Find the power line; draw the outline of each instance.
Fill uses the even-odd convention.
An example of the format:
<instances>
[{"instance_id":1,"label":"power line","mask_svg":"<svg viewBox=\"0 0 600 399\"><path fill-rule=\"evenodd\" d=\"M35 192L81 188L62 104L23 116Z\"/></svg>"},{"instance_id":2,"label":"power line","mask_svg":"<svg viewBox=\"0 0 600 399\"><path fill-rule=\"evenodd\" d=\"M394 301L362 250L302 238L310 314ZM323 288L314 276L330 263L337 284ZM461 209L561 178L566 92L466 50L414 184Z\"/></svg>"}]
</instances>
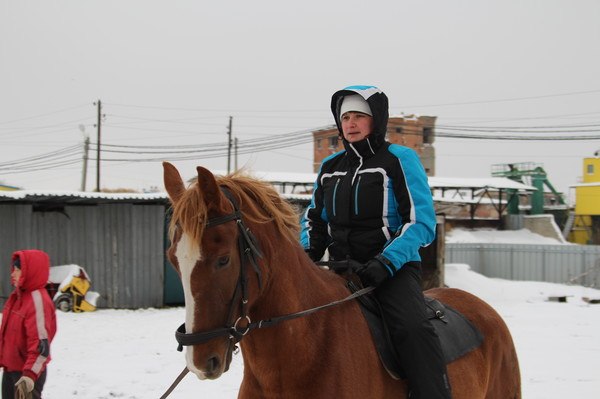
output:
<instances>
[{"instance_id":1,"label":"power line","mask_svg":"<svg viewBox=\"0 0 600 399\"><path fill-rule=\"evenodd\" d=\"M0 173L26 173L41 170L45 170L57 167L81 162L81 147L77 145L64 148L51 152L17 160L0 163Z\"/></svg>"},{"instance_id":2,"label":"power line","mask_svg":"<svg viewBox=\"0 0 600 399\"><path fill-rule=\"evenodd\" d=\"M600 140L600 134L596 135L581 135L559 136L526 136L504 135L490 135L464 134L440 131L436 131L435 137L468 139L483 140L501 140L524 141L572 141L595 140Z\"/></svg>"},{"instance_id":3,"label":"power line","mask_svg":"<svg viewBox=\"0 0 600 399\"><path fill-rule=\"evenodd\" d=\"M121 107L137 108L142 109L156 109L170 111L195 112L211 112L234 113L244 113L248 112L255 113L310 113L314 112L322 113L323 109L306 109L302 110L298 109L290 110L284 110L268 109L264 110L252 109L230 109L208 108L199 108L177 107L160 106L150 105L118 104L120 103L105 103L105 105Z\"/></svg>"},{"instance_id":4,"label":"power line","mask_svg":"<svg viewBox=\"0 0 600 399\"><path fill-rule=\"evenodd\" d=\"M75 153L80 151L81 147L77 145L67 147L50 152L44 154L36 155L26 158L22 158L19 160L0 162L0 168L4 167L30 163L42 160L51 159L68 155Z\"/></svg>"},{"instance_id":5,"label":"power line","mask_svg":"<svg viewBox=\"0 0 600 399\"><path fill-rule=\"evenodd\" d=\"M499 99L486 100L470 101L463 102L445 103L431 104L419 105L407 105L399 107L393 107L396 108L407 108L430 107L447 106L470 105L480 104L495 103L504 102L521 101L537 99L560 97L578 95L587 94L591 94L600 93L600 89L596 89L594 90L580 91L563 93L542 95L532 96L518 97Z\"/></svg>"},{"instance_id":6,"label":"power line","mask_svg":"<svg viewBox=\"0 0 600 399\"><path fill-rule=\"evenodd\" d=\"M455 139L520 141L526 140L551 141L565 141L600 140L600 123L591 123L525 126L507 126L439 125L435 127L435 137ZM200 143L189 145L124 145L103 143L99 152L97 143L90 143L97 153L126 155L126 157L102 157L102 161L131 163L144 162L158 162L166 159L177 160L188 160L225 157L228 153L228 143L224 140L216 143ZM24 173L70 165L81 162L81 145L76 145L14 161L0 162L0 173ZM313 143L313 132L322 130L335 129L334 124L316 128L259 137L259 138L238 141L238 154L250 154L287 148ZM66 123L49 125L38 129L60 126ZM405 131L406 136L412 134L422 135L422 133ZM174 120L164 120L164 122L171 122ZM597 134L580 134L582 133L599 133Z\"/></svg>"},{"instance_id":7,"label":"power line","mask_svg":"<svg viewBox=\"0 0 600 399\"><path fill-rule=\"evenodd\" d=\"M30 116L12 120L4 121L0 121L0 125L9 124L26 120L29 120L39 118L56 114L64 112L69 111L87 106L87 104L81 104L79 105L47 113Z\"/></svg>"},{"instance_id":8,"label":"power line","mask_svg":"<svg viewBox=\"0 0 600 399\"><path fill-rule=\"evenodd\" d=\"M512 130L518 130L541 129L562 129L564 130L577 129L585 127L600 127L600 122L592 124L577 124L567 125L525 126L506 126L496 127L492 126L450 125L437 124L435 128L439 128L453 130L478 130L482 131L495 130L505 131Z\"/></svg>"}]
</instances>

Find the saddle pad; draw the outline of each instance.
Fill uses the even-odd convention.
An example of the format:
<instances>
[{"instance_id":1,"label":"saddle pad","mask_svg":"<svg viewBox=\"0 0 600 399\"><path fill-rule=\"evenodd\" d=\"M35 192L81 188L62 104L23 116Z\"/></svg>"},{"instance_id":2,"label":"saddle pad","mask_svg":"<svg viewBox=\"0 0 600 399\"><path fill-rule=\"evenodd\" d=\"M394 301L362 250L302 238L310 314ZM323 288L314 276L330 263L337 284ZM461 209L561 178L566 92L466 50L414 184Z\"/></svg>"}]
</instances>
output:
<instances>
[{"instance_id":1,"label":"saddle pad","mask_svg":"<svg viewBox=\"0 0 600 399\"><path fill-rule=\"evenodd\" d=\"M457 311L432 298L425 297L426 301L428 316L439 338L446 363L450 363L480 346L483 340L483 336L475 326ZM378 303L373 295L365 295L358 298L363 315L367 321L380 358L384 367L393 378L397 379L406 377L396 357L388 331L382 318ZM349 284L351 291L356 289Z\"/></svg>"},{"instance_id":2,"label":"saddle pad","mask_svg":"<svg viewBox=\"0 0 600 399\"><path fill-rule=\"evenodd\" d=\"M449 306L443 304L437 300L426 296L425 298L428 311L428 316L440 340L446 363L449 363L459 358L480 346L483 341L483 336L479 330L467 319L459 312Z\"/></svg>"}]
</instances>

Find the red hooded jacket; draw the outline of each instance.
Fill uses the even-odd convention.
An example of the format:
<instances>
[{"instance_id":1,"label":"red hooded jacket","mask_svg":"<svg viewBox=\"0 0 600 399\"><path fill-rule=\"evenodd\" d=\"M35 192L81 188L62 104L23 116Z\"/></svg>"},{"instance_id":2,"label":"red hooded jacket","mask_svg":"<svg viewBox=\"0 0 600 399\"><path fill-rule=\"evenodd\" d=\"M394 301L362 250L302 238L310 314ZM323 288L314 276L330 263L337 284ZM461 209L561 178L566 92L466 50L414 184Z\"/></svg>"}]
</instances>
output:
<instances>
[{"instance_id":1,"label":"red hooded jacket","mask_svg":"<svg viewBox=\"0 0 600 399\"><path fill-rule=\"evenodd\" d=\"M50 258L45 252L38 250L21 250L13 253L12 260L20 258L21 270L20 285L12 292L4 306L0 334L0 365L8 372L19 372L35 381L44 370L50 359L50 344L56 332L56 321L55 306L45 287L49 278Z\"/></svg>"}]
</instances>

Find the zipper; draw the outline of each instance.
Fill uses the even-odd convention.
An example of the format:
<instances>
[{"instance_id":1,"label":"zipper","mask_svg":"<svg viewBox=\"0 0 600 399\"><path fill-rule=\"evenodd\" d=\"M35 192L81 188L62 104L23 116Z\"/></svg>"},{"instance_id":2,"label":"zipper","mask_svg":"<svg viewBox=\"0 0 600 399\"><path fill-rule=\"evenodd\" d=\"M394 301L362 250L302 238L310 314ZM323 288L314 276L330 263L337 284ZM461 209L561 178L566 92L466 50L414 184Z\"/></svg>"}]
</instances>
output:
<instances>
[{"instance_id":1,"label":"zipper","mask_svg":"<svg viewBox=\"0 0 600 399\"><path fill-rule=\"evenodd\" d=\"M335 185L333 195L333 216L336 216L336 196L338 187L341 179L339 178L338 178Z\"/></svg>"},{"instance_id":2,"label":"zipper","mask_svg":"<svg viewBox=\"0 0 600 399\"><path fill-rule=\"evenodd\" d=\"M355 210L354 214L357 215L358 215L358 209L359 211L358 204L358 196L360 183L362 176L363 175L359 175L358 178L357 183L355 188L354 205Z\"/></svg>"},{"instance_id":3,"label":"zipper","mask_svg":"<svg viewBox=\"0 0 600 399\"><path fill-rule=\"evenodd\" d=\"M359 160L359 164L356 169L353 175L352 180L352 186L363 164L363 158L360 153L361 152L357 151L355 147L350 143L349 145L350 147L354 152L358 158Z\"/></svg>"}]
</instances>

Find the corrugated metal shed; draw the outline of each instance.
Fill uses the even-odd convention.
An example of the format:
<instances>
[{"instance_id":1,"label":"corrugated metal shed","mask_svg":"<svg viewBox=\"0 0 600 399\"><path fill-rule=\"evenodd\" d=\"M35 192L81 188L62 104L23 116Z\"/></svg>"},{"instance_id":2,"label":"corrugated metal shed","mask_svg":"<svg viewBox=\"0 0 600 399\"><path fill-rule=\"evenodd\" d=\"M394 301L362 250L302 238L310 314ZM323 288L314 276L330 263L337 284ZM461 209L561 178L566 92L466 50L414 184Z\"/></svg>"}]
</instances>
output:
<instances>
[{"instance_id":1,"label":"corrugated metal shed","mask_svg":"<svg viewBox=\"0 0 600 399\"><path fill-rule=\"evenodd\" d=\"M446 244L445 263L462 263L469 264L473 270L486 276L514 280L540 281L565 284L570 283L592 287L600 287L600 246L580 245L549 245L515 244L467 243Z\"/></svg>"},{"instance_id":2,"label":"corrugated metal shed","mask_svg":"<svg viewBox=\"0 0 600 399\"><path fill-rule=\"evenodd\" d=\"M165 269L164 221L167 199L166 194L124 194L19 191L0 193L0 262L7 265L12 252L19 249L36 248L48 252L53 265L68 264L78 264L85 268L92 280L92 289L100 293L99 307L128 308L159 307L163 305L163 284ZM1 278L2 296L6 296L12 289L8 278Z\"/></svg>"}]
</instances>

